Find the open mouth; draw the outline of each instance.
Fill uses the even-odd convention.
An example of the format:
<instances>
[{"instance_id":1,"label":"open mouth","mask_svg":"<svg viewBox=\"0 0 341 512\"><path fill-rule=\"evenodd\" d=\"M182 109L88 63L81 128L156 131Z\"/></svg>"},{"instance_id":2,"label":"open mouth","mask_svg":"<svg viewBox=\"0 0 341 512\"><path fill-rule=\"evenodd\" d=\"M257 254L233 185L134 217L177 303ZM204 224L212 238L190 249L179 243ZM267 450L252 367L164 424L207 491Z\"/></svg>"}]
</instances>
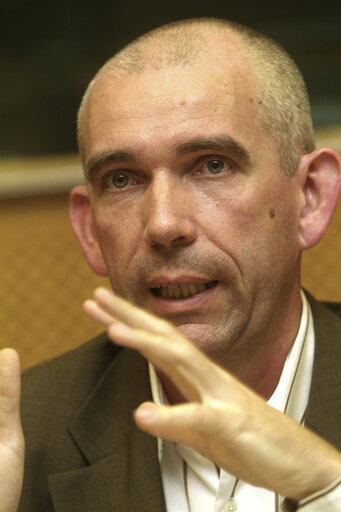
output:
<instances>
[{"instance_id":1,"label":"open mouth","mask_svg":"<svg viewBox=\"0 0 341 512\"><path fill-rule=\"evenodd\" d=\"M175 299L175 300L188 298L193 296L204 291L213 287L219 282L217 281L212 281L207 283L200 283L196 284L194 283L188 284L159 286L157 287L150 288L151 293L155 296L170 299Z\"/></svg>"}]
</instances>

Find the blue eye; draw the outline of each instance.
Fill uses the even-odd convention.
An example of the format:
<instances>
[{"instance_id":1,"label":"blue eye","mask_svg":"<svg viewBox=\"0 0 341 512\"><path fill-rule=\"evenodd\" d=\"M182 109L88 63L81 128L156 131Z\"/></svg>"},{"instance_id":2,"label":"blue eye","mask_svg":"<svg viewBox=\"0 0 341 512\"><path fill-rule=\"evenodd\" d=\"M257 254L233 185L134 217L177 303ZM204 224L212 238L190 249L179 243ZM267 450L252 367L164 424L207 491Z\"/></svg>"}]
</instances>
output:
<instances>
[{"instance_id":1,"label":"blue eye","mask_svg":"<svg viewBox=\"0 0 341 512\"><path fill-rule=\"evenodd\" d=\"M122 188L126 187L129 183L129 178L127 175L123 174L112 175L112 184L117 188Z\"/></svg>"},{"instance_id":2,"label":"blue eye","mask_svg":"<svg viewBox=\"0 0 341 512\"><path fill-rule=\"evenodd\" d=\"M211 160L207 162L207 168L210 173L214 174L218 174L224 171L225 167L225 165L224 161L220 160Z\"/></svg>"}]
</instances>

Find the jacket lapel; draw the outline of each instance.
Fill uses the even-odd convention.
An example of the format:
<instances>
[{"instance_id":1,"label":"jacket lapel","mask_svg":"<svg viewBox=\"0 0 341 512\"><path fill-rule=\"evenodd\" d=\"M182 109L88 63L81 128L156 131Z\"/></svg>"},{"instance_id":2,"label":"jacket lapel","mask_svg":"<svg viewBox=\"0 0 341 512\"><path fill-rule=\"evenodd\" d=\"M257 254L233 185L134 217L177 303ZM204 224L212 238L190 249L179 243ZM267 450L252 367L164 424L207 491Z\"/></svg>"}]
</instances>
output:
<instances>
[{"instance_id":1,"label":"jacket lapel","mask_svg":"<svg viewBox=\"0 0 341 512\"><path fill-rule=\"evenodd\" d=\"M137 429L132 418L132 412L141 402L151 399L147 363L139 354L133 351L122 350L111 363L87 401L74 418L69 426L70 433L86 461L89 465L81 469L65 473L49 476L49 485L55 512L73 512L78 509L84 512L110 511L121 512L160 512L165 510L162 486L157 455L156 440Z\"/></svg>"},{"instance_id":2,"label":"jacket lapel","mask_svg":"<svg viewBox=\"0 0 341 512\"><path fill-rule=\"evenodd\" d=\"M340 427L341 419L341 409L340 405L341 387L341 373L340 369L341 353L341 323L339 318L318 302L308 296L312 309L315 333L315 355L311 389L306 416L306 425L335 446L341 451L341 431Z\"/></svg>"}]
</instances>

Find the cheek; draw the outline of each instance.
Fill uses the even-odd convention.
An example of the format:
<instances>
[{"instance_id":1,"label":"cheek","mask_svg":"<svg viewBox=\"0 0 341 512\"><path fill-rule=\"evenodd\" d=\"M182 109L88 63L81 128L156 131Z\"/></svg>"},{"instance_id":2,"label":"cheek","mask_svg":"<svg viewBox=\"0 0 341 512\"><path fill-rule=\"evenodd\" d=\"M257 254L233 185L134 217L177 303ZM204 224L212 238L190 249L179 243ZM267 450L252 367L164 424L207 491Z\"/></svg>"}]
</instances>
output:
<instances>
[{"instance_id":1,"label":"cheek","mask_svg":"<svg viewBox=\"0 0 341 512\"><path fill-rule=\"evenodd\" d=\"M133 217L124 211L116 209L103 209L96 217L96 222L99 244L105 261L111 274L118 267L123 271L125 271L133 254L135 253L137 240L139 239L138 230L137 219Z\"/></svg>"},{"instance_id":2,"label":"cheek","mask_svg":"<svg viewBox=\"0 0 341 512\"><path fill-rule=\"evenodd\" d=\"M271 224L271 220L268 213L270 206L253 194L240 187L230 190L226 187L222 186L219 191L215 191L201 200L198 209L199 222L209 236L214 240L216 245L220 246L226 244L233 246L234 242L240 246L250 246L253 239L257 239L257 232L264 230L268 223Z\"/></svg>"},{"instance_id":3,"label":"cheek","mask_svg":"<svg viewBox=\"0 0 341 512\"><path fill-rule=\"evenodd\" d=\"M205 205L200 212L201 218L200 223L204 228L207 237L218 247L236 261L242 272L271 273L271 267L275 268L280 254L293 254L296 250L297 222L294 206L290 197L283 188L250 186L248 187L236 187L233 191L222 188L200 204Z\"/></svg>"}]
</instances>

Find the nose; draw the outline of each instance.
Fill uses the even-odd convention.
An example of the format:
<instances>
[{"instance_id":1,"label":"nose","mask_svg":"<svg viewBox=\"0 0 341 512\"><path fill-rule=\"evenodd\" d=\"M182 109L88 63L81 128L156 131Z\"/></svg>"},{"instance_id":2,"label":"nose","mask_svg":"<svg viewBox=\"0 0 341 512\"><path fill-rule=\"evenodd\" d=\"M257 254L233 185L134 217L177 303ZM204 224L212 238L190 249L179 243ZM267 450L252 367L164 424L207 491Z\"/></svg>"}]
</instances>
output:
<instances>
[{"instance_id":1,"label":"nose","mask_svg":"<svg viewBox=\"0 0 341 512\"><path fill-rule=\"evenodd\" d=\"M160 173L160 175L150 184L144 207L145 218L144 241L151 246L163 246L169 248L179 245L184 245L192 243L197 237L191 202L186 186L175 178L173 179Z\"/></svg>"}]
</instances>

